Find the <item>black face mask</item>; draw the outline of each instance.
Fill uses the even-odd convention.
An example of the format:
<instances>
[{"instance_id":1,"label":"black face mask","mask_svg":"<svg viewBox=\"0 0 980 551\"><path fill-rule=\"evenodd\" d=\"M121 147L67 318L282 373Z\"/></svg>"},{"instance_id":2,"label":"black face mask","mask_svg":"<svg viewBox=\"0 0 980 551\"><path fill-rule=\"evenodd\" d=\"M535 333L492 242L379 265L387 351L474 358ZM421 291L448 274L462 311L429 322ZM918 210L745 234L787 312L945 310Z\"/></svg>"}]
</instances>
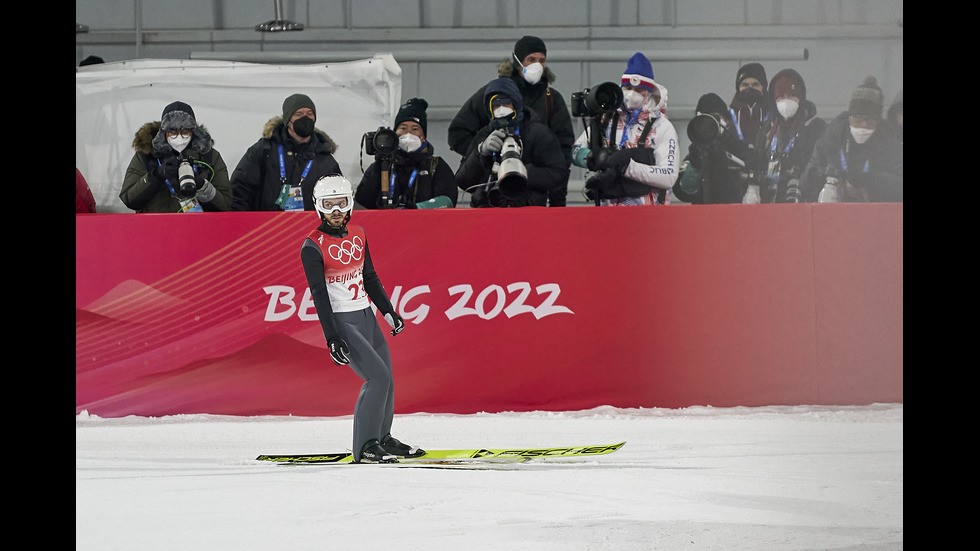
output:
<instances>
[{"instance_id":1,"label":"black face mask","mask_svg":"<svg viewBox=\"0 0 980 551\"><path fill-rule=\"evenodd\" d=\"M303 117L292 122L293 130L299 137L306 138L312 135L315 123L310 117Z\"/></svg>"},{"instance_id":2,"label":"black face mask","mask_svg":"<svg viewBox=\"0 0 980 551\"><path fill-rule=\"evenodd\" d=\"M762 98L762 92L756 89L752 88L747 88L738 92L738 96L739 100L748 105L753 105L759 102Z\"/></svg>"}]
</instances>

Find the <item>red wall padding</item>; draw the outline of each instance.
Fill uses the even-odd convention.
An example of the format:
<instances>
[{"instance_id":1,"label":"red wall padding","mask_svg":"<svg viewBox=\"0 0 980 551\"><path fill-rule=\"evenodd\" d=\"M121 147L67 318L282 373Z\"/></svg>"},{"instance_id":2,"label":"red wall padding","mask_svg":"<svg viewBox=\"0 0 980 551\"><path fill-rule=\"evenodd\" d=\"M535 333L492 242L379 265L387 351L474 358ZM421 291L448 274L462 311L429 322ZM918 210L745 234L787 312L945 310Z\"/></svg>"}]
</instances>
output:
<instances>
[{"instance_id":1,"label":"red wall padding","mask_svg":"<svg viewBox=\"0 0 980 551\"><path fill-rule=\"evenodd\" d=\"M478 412L585 409L601 405L624 407L747 406L790 404L854 405L903 401L903 206L899 204L799 204L590 208L456 209L433 211L355 211L352 223L364 226L376 268L408 325L403 334L388 338L394 360L397 412ZM351 414L360 382L350 369L332 364L308 292L298 253L303 239L319 221L314 213L212 213L197 215L110 214L76 215L76 410L106 417L192 413L331 416Z\"/></svg>"}]
</instances>

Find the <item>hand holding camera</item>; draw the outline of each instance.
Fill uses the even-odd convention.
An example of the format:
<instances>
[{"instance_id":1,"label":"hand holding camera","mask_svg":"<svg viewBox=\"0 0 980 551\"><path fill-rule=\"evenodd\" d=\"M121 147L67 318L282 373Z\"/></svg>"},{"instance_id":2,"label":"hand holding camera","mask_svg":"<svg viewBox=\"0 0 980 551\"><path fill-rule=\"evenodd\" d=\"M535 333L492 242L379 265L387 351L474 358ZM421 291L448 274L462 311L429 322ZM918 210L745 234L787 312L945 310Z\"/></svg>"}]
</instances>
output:
<instances>
[{"instance_id":1,"label":"hand holding camera","mask_svg":"<svg viewBox=\"0 0 980 551\"><path fill-rule=\"evenodd\" d=\"M497 129L490 134L478 147L478 152L485 157L490 157L494 153L498 153L502 150L506 134L503 129Z\"/></svg>"},{"instance_id":2,"label":"hand holding camera","mask_svg":"<svg viewBox=\"0 0 980 551\"><path fill-rule=\"evenodd\" d=\"M595 164L596 170L612 172L617 175L624 174L629 164L632 157L628 151L624 149L622 150L603 150Z\"/></svg>"}]
</instances>

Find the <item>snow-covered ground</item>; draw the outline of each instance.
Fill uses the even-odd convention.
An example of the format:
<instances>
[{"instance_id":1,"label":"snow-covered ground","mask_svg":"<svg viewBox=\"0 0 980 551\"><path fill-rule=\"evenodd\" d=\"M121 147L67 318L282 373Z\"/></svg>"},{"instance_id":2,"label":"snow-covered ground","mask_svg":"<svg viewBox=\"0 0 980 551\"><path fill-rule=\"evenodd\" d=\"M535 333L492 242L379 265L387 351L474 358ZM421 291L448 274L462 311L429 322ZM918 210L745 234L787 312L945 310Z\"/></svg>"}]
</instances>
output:
<instances>
[{"instance_id":1,"label":"snow-covered ground","mask_svg":"<svg viewBox=\"0 0 980 551\"><path fill-rule=\"evenodd\" d=\"M352 418L244 417L188 415L159 418L102 419L83 413L76 416L76 550L150 550L389 549L400 551L478 549L594 550L894 550L903 548L903 404L877 404L859 407L787 406L751 408L622 409L603 407L585 411L478 414L413 414L396 416L393 433L403 441L431 448L571 446L628 442L618 453L575 461L532 462L495 470L430 469L360 465L280 465L253 461L260 453L302 453L344 451L350 446Z\"/></svg>"}]
</instances>

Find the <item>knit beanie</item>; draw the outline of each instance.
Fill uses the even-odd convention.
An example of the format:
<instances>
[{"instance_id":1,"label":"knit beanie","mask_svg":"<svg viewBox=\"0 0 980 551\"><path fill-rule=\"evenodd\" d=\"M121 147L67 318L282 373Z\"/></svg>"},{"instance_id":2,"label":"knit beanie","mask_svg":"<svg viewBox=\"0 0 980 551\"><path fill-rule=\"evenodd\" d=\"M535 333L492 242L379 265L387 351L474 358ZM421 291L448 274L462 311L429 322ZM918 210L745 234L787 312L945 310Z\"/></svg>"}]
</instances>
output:
<instances>
[{"instance_id":1,"label":"knit beanie","mask_svg":"<svg viewBox=\"0 0 980 551\"><path fill-rule=\"evenodd\" d=\"M877 84L875 76L868 76L861 85L856 88L852 95L848 110L850 115L863 115L872 117L877 120L881 120L884 103L884 97L881 89Z\"/></svg>"},{"instance_id":2,"label":"knit beanie","mask_svg":"<svg viewBox=\"0 0 980 551\"><path fill-rule=\"evenodd\" d=\"M394 120L394 127L397 128L402 122L409 121L413 121L417 123L421 126L423 132L427 137L427 120L426 109L428 105L427 101L421 98L412 98L401 106Z\"/></svg>"},{"instance_id":3,"label":"knit beanie","mask_svg":"<svg viewBox=\"0 0 980 551\"><path fill-rule=\"evenodd\" d=\"M308 108L312 110L315 118L316 116L316 109L314 104L310 97L304 94L293 94L285 99L282 106L283 116L283 121L288 123L292 118L293 114L298 110L302 108Z\"/></svg>"},{"instance_id":4,"label":"knit beanie","mask_svg":"<svg viewBox=\"0 0 980 551\"><path fill-rule=\"evenodd\" d=\"M161 116L161 131L195 129L197 125L193 109L186 103L179 101L175 101L165 107Z\"/></svg>"},{"instance_id":5,"label":"knit beanie","mask_svg":"<svg viewBox=\"0 0 980 551\"><path fill-rule=\"evenodd\" d=\"M651 63L646 56L641 53L637 52L628 60L626 69L621 79L621 86L627 86L638 87L652 92L656 91L656 85L654 81L654 76Z\"/></svg>"},{"instance_id":6,"label":"knit beanie","mask_svg":"<svg viewBox=\"0 0 980 551\"><path fill-rule=\"evenodd\" d=\"M698 113L705 113L726 114L728 111L728 107L718 94L710 93L703 95L700 97L695 110Z\"/></svg>"},{"instance_id":7,"label":"knit beanie","mask_svg":"<svg viewBox=\"0 0 980 551\"><path fill-rule=\"evenodd\" d=\"M518 61L522 63L529 54L539 52L546 55L547 53L546 47L543 40L534 36L525 35L515 43L513 52Z\"/></svg>"},{"instance_id":8,"label":"knit beanie","mask_svg":"<svg viewBox=\"0 0 980 551\"><path fill-rule=\"evenodd\" d=\"M764 67L758 63L750 63L745 65L744 65L738 70L735 83L735 90L738 91L741 83L745 78L756 78L762 85L763 91L767 90L768 83Z\"/></svg>"}]
</instances>

